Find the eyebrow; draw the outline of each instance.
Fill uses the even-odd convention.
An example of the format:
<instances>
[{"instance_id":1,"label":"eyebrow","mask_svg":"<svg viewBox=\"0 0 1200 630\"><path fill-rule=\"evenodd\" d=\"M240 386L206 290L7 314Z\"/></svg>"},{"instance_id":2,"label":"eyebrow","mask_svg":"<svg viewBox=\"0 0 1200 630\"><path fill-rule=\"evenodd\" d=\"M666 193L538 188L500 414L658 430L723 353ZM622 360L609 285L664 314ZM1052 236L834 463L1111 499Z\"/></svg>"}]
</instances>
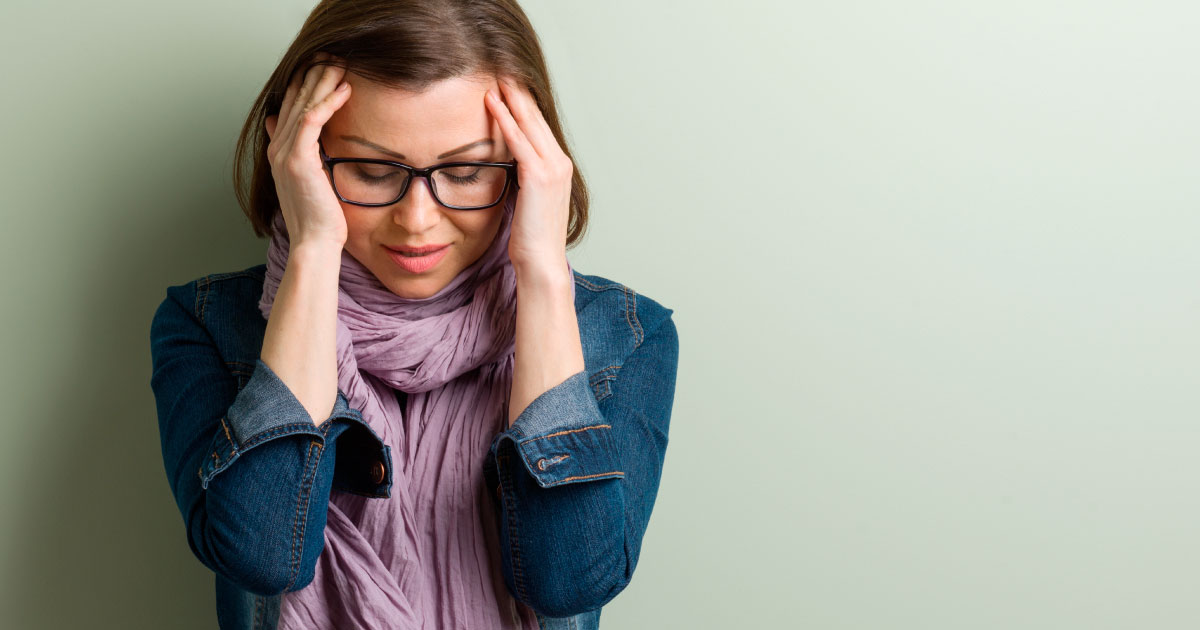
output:
<instances>
[{"instance_id":1,"label":"eyebrow","mask_svg":"<svg viewBox=\"0 0 1200 630\"><path fill-rule=\"evenodd\" d=\"M341 135L340 139L362 145L401 160L407 159L403 154L391 150L369 141L359 136L353 135ZM457 154L479 146L487 146L494 145L494 141L489 138L484 138L459 147L437 156L437 160Z\"/></svg>"}]
</instances>

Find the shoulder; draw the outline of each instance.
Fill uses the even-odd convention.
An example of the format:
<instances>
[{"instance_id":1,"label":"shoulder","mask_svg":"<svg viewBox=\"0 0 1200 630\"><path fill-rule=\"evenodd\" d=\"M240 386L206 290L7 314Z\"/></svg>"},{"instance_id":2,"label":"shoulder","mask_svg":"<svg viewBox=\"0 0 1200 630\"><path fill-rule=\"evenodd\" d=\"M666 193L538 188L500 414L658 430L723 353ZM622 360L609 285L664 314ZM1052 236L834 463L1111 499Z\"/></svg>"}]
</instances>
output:
<instances>
[{"instance_id":1,"label":"shoulder","mask_svg":"<svg viewBox=\"0 0 1200 630\"><path fill-rule=\"evenodd\" d=\"M640 344L647 334L669 320L674 310L633 287L602 276L585 274L574 270L575 294L575 304L581 323L605 323L611 327L624 328L633 339L636 345Z\"/></svg>"},{"instance_id":2,"label":"shoulder","mask_svg":"<svg viewBox=\"0 0 1200 630\"><path fill-rule=\"evenodd\" d=\"M615 378L622 365L640 348L645 346L644 351L664 354L664 360L677 353L678 337L672 317L674 310L631 286L601 276L585 274L574 269L575 303L586 367L592 385L600 397L605 393L607 381ZM644 344L648 338L653 338L654 344Z\"/></svg>"},{"instance_id":3,"label":"shoulder","mask_svg":"<svg viewBox=\"0 0 1200 630\"><path fill-rule=\"evenodd\" d=\"M155 315L155 319L166 318L177 320L184 318L192 325L197 325L204 329L224 354L242 361L252 361L260 350L266 322L258 308L266 266L260 264L243 269L207 274L183 283L167 286L165 297Z\"/></svg>"},{"instance_id":4,"label":"shoulder","mask_svg":"<svg viewBox=\"0 0 1200 630\"><path fill-rule=\"evenodd\" d=\"M229 271L207 274L183 283L169 286L166 290L166 300L172 300L187 308L196 319L207 325L213 318L213 308L222 309L234 304L244 307L247 299L252 297L256 307L258 299L261 295L266 265L260 264L241 270Z\"/></svg>"}]
</instances>

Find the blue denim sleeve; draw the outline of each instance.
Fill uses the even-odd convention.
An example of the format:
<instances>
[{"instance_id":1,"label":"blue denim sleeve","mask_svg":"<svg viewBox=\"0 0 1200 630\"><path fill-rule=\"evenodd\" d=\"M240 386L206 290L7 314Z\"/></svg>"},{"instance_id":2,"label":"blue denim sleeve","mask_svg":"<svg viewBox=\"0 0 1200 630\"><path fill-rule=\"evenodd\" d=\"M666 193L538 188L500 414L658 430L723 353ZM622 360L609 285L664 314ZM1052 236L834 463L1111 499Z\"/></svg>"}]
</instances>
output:
<instances>
[{"instance_id":1,"label":"blue denim sleeve","mask_svg":"<svg viewBox=\"0 0 1200 630\"><path fill-rule=\"evenodd\" d=\"M588 382L586 370L578 372L536 398L506 430L495 436L485 460L485 479L494 492L501 535L504 579L513 595L539 613L552 617L565 617L600 608L626 587L633 574L657 493L664 459L678 363L678 333L669 311L623 363L609 394L598 401Z\"/></svg>"},{"instance_id":2,"label":"blue denim sleeve","mask_svg":"<svg viewBox=\"0 0 1200 630\"><path fill-rule=\"evenodd\" d=\"M326 512L331 488L373 496L388 497L391 480L390 452L340 392L334 410L318 425L284 384L260 359L242 389L194 309L194 285L170 286L151 323L152 376L164 465L174 499L184 520L189 548L204 565L247 591L266 596L302 588L312 580L317 559L323 549Z\"/></svg>"}]
</instances>

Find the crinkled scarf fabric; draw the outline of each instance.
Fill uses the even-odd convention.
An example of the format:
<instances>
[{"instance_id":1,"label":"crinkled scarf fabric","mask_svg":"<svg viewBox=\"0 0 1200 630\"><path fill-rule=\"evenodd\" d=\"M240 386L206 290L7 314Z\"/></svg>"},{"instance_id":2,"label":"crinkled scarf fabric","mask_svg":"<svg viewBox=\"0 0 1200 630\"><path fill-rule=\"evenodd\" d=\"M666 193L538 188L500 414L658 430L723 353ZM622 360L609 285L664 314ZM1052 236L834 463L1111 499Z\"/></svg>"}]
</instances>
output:
<instances>
[{"instance_id":1,"label":"crinkled scarf fabric","mask_svg":"<svg viewBox=\"0 0 1200 630\"><path fill-rule=\"evenodd\" d=\"M339 280L337 336L338 384L351 404L392 450L393 484L390 498L371 498L333 490L328 507L324 547L310 585L282 597L280 629L414 629L503 628L537 630L538 624L531 610L514 600L503 581L495 511L484 484L483 461L492 438L506 425L515 347L516 284L507 250L516 194L509 194L497 237L485 254L430 298L408 299L395 295L344 249ZM287 260L289 238L280 212L268 249L266 277L259 308L268 318ZM395 394L397 389L408 393L404 410Z\"/></svg>"}]
</instances>

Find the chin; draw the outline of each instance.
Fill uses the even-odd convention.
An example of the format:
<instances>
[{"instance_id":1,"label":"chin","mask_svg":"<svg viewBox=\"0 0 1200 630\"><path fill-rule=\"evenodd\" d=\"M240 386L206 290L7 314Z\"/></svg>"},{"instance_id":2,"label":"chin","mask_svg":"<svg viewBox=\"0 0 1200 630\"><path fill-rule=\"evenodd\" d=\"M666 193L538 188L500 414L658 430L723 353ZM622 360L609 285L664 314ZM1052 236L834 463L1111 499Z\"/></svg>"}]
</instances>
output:
<instances>
[{"instance_id":1,"label":"chin","mask_svg":"<svg viewBox=\"0 0 1200 630\"><path fill-rule=\"evenodd\" d=\"M393 294L406 299L423 299L433 296L447 283L442 282L440 275L415 278L402 275L402 272L391 269L388 279L382 282Z\"/></svg>"}]
</instances>

